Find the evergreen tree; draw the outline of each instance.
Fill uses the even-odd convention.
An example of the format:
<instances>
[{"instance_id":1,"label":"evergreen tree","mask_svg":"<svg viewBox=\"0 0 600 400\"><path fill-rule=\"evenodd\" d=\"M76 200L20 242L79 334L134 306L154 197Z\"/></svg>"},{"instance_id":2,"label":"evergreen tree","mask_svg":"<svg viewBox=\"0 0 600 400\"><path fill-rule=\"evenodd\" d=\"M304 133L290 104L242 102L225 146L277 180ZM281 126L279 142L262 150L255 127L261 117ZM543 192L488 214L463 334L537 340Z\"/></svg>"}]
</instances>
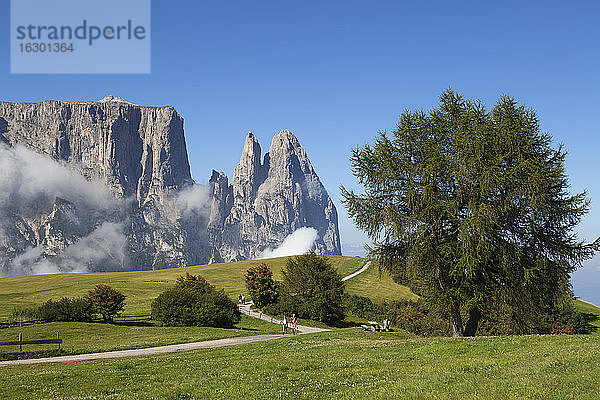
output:
<instances>
[{"instance_id":1,"label":"evergreen tree","mask_svg":"<svg viewBox=\"0 0 600 400\"><path fill-rule=\"evenodd\" d=\"M569 194L564 164L566 153L560 145L557 149L551 148L551 136L540 131L540 124L535 112L520 105L511 97L502 96L490 112L480 102L467 100L450 89L441 94L439 106L431 111L404 112L391 136L381 131L374 144L356 148L351 157L353 172L365 189L363 194L341 188L350 217L375 241L371 254L380 261L380 265L433 304L449 312L454 336L475 335L480 317L494 309L508 315L516 332L528 332L538 317L571 296L569 276L584 260L592 256L598 242L586 244L576 238L572 230L589 209L585 193Z\"/></svg>"}]
</instances>

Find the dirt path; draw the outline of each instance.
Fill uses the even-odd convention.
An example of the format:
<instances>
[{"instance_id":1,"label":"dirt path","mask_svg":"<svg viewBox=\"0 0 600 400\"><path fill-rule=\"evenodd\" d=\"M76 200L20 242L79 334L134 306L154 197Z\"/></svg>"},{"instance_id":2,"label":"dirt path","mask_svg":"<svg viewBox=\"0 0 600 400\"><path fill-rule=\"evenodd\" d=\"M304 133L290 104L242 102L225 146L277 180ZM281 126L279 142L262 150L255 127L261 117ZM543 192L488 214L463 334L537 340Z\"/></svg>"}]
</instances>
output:
<instances>
[{"instance_id":1,"label":"dirt path","mask_svg":"<svg viewBox=\"0 0 600 400\"><path fill-rule=\"evenodd\" d=\"M281 320L276 318L251 309L252 303L250 302L243 305L239 305L239 308L242 313L251 317L260 319L264 321L280 325L283 324ZM301 334L306 334L330 331L330 329L312 327L297 325L298 331Z\"/></svg>"},{"instance_id":2,"label":"dirt path","mask_svg":"<svg viewBox=\"0 0 600 400\"><path fill-rule=\"evenodd\" d=\"M285 336L277 334L275 335L262 335L230 338L207 341L196 342L137 349L65 356L4 361L0 361L0 367L9 366L51 363L89 361L94 360L123 358L130 357L148 356L185 351L201 349L205 349L259 342L281 338ZM241 312L252 317L276 324L282 324L279 319L251 310L251 303L238 306ZM317 328L298 325L298 330L300 334L307 334L328 331L330 329Z\"/></svg>"},{"instance_id":3,"label":"dirt path","mask_svg":"<svg viewBox=\"0 0 600 400\"><path fill-rule=\"evenodd\" d=\"M367 261L361 269L347 276L342 278L342 281L346 281L362 273L367 270L371 263L371 261Z\"/></svg>"},{"instance_id":4,"label":"dirt path","mask_svg":"<svg viewBox=\"0 0 600 400\"><path fill-rule=\"evenodd\" d=\"M284 335L256 335L258 336L238 337L207 341L188 343L171 345L139 349L75 355L32 359L28 359L4 361L0 361L0 367L8 366L34 364L87 361L94 360L156 355L175 352L231 346L265 341L282 338Z\"/></svg>"}]
</instances>

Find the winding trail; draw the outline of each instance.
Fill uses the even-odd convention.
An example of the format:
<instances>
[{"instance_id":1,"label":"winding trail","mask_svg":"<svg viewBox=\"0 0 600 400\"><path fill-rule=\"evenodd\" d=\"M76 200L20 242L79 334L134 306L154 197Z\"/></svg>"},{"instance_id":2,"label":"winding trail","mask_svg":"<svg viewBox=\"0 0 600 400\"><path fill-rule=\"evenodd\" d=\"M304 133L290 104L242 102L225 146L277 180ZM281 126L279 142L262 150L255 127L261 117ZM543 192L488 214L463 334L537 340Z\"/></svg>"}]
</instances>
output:
<instances>
[{"instance_id":1,"label":"winding trail","mask_svg":"<svg viewBox=\"0 0 600 400\"><path fill-rule=\"evenodd\" d=\"M214 340L170 345L138 349L116 351L41 358L4 361L0 361L0 367L37 364L73 362L112 359L131 357L149 356L193 350L214 348L260 342L282 338L286 335L276 334L270 335L261 335L229 338ZM256 318L272 323L281 325L282 321L276 318L251 309L252 302L237 306L242 313L251 317ZM329 331L331 330L327 329L298 325L297 327L300 334L308 334ZM343 278L342 282L354 277L365 271L370 265L371 261L367 261L361 269Z\"/></svg>"},{"instance_id":2,"label":"winding trail","mask_svg":"<svg viewBox=\"0 0 600 400\"><path fill-rule=\"evenodd\" d=\"M282 321L281 320L251 309L252 302L250 302L239 306L239 308L242 313L251 317L260 319L264 321L272 323L281 325ZM298 332L301 334L306 334L322 332L331 331L328 329L298 325L297 326Z\"/></svg>"},{"instance_id":3,"label":"winding trail","mask_svg":"<svg viewBox=\"0 0 600 400\"><path fill-rule=\"evenodd\" d=\"M346 281L366 271L369 267L371 263L371 261L367 261L363 266L362 268L355 272L347 276L342 278L342 281Z\"/></svg>"}]
</instances>

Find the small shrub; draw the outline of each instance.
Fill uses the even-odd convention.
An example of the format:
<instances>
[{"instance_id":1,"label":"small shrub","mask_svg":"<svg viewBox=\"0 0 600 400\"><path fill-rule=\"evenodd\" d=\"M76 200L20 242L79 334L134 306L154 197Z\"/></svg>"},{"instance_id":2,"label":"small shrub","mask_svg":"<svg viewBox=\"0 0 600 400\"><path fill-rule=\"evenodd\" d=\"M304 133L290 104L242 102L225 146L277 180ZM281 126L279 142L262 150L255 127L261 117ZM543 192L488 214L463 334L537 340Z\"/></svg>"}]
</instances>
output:
<instances>
[{"instance_id":1,"label":"small shrub","mask_svg":"<svg viewBox=\"0 0 600 400\"><path fill-rule=\"evenodd\" d=\"M91 303L86 298L70 298L64 297L57 301L49 300L41 306L39 308L37 313L42 320L48 322L90 322L92 319L93 311Z\"/></svg>"},{"instance_id":2,"label":"small shrub","mask_svg":"<svg viewBox=\"0 0 600 400\"><path fill-rule=\"evenodd\" d=\"M551 330L551 334L556 335L563 335L561 334L571 335L575 334L574 328L572 326L561 324L553 324L550 326Z\"/></svg>"},{"instance_id":3,"label":"small shrub","mask_svg":"<svg viewBox=\"0 0 600 400\"><path fill-rule=\"evenodd\" d=\"M15 307L12 314L12 318L15 320L23 319L24 320L36 320L41 319L39 312L39 307Z\"/></svg>"},{"instance_id":4,"label":"small shrub","mask_svg":"<svg viewBox=\"0 0 600 400\"><path fill-rule=\"evenodd\" d=\"M346 312L357 317L362 318L369 318L375 314L376 306L370 298L364 296L352 295L346 295L343 300L343 304L346 310Z\"/></svg>"},{"instance_id":5,"label":"small shrub","mask_svg":"<svg viewBox=\"0 0 600 400\"><path fill-rule=\"evenodd\" d=\"M278 294L277 285L273 278L273 273L266 263L261 263L248 269L245 275L245 279L246 287L250 295L255 306L261 308L269 304L276 303L278 299Z\"/></svg>"},{"instance_id":6,"label":"small shrub","mask_svg":"<svg viewBox=\"0 0 600 400\"><path fill-rule=\"evenodd\" d=\"M179 276L176 281L176 286L182 288L190 288L202 290L210 286L210 285L202 276L198 275L193 275L186 272L186 275Z\"/></svg>"},{"instance_id":7,"label":"small shrub","mask_svg":"<svg viewBox=\"0 0 600 400\"><path fill-rule=\"evenodd\" d=\"M591 324L593 322L599 318L595 314L579 312L573 306L565 306L563 307L554 309L546 316L544 321L545 329L543 329L542 333L560 334L588 334L596 331L597 327Z\"/></svg>"},{"instance_id":8,"label":"small shrub","mask_svg":"<svg viewBox=\"0 0 600 400\"><path fill-rule=\"evenodd\" d=\"M481 336L502 336L515 334L515 332L511 325L511 320L506 314L498 310L490 310L492 311L487 311L479 322L476 335Z\"/></svg>"},{"instance_id":9,"label":"small shrub","mask_svg":"<svg viewBox=\"0 0 600 400\"><path fill-rule=\"evenodd\" d=\"M152 317L163 326L205 326L230 328L240 321L240 313L236 305L225 293L223 289L218 290L207 283L199 285L178 285L163 292L152 302ZM186 277L182 279L191 282Z\"/></svg>"},{"instance_id":10,"label":"small shrub","mask_svg":"<svg viewBox=\"0 0 600 400\"><path fill-rule=\"evenodd\" d=\"M409 305L400 309L396 318L397 326L402 329L406 330L417 335L426 337L449 336L451 333L448 321L436 315L430 311L418 307L418 306Z\"/></svg>"},{"instance_id":11,"label":"small shrub","mask_svg":"<svg viewBox=\"0 0 600 400\"><path fill-rule=\"evenodd\" d=\"M115 315L116 315L124 309L126 296L117 290L107 285L97 284L94 289L90 290L86 298L92 306L93 312L102 316L103 322L112 322Z\"/></svg>"}]
</instances>

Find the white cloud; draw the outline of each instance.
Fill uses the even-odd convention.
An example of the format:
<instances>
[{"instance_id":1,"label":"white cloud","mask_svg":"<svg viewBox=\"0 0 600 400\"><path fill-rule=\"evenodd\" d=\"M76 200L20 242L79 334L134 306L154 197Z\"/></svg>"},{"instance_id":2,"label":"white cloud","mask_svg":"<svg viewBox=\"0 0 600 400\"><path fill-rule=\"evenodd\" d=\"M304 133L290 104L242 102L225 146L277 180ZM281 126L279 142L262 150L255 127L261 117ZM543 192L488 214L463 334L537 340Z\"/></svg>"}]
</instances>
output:
<instances>
[{"instance_id":1,"label":"white cloud","mask_svg":"<svg viewBox=\"0 0 600 400\"><path fill-rule=\"evenodd\" d=\"M119 217L123 202L114 197L103 182L88 180L77 172L71 169L66 165L39 154L20 145L12 148L0 143L0 207L11 208L21 215L32 217L36 217L50 210L57 197L67 200L75 205L78 216L84 219L90 217L91 221L102 220L106 215L114 219ZM97 227L91 233L69 246L56 257L45 257L43 246L30 247L11 261L6 272L10 276L66 272L81 272L97 266L113 267L121 264L123 257L123 249L126 239L124 231L125 223L105 222ZM0 225L0 238L5 233Z\"/></svg>"},{"instance_id":2,"label":"white cloud","mask_svg":"<svg viewBox=\"0 0 600 400\"><path fill-rule=\"evenodd\" d=\"M298 229L286 237L282 243L275 249L267 249L260 253L258 259L281 257L303 254L313 249L316 241L318 237L318 233L316 229L309 227L303 227Z\"/></svg>"},{"instance_id":3,"label":"white cloud","mask_svg":"<svg viewBox=\"0 0 600 400\"><path fill-rule=\"evenodd\" d=\"M204 185L195 184L180 191L177 195L176 202L178 206L185 215L195 211L204 214L208 215L210 212L211 201L209 187Z\"/></svg>"},{"instance_id":4,"label":"white cloud","mask_svg":"<svg viewBox=\"0 0 600 400\"><path fill-rule=\"evenodd\" d=\"M12 260L10 269L9 270L11 275L28 275L32 274L33 268L38 262L42 261L41 257L43 253L43 246L38 246L36 247L31 247L27 248L25 252L19 255Z\"/></svg>"},{"instance_id":5,"label":"white cloud","mask_svg":"<svg viewBox=\"0 0 600 400\"><path fill-rule=\"evenodd\" d=\"M105 222L87 236L80 239L72 245L66 248L61 256L61 267L73 272L86 271L91 267L101 265L103 261L113 264L117 262L122 262L124 254L124 246L126 242L126 238L123 224L109 222Z\"/></svg>"},{"instance_id":6,"label":"white cloud","mask_svg":"<svg viewBox=\"0 0 600 400\"><path fill-rule=\"evenodd\" d=\"M44 258L42 246L30 247L23 253L14 258L10 265L7 276L17 276L47 274L70 272L87 272L92 267L107 262L114 264L122 261L124 255L123 251L126 240L123 224L105 222L87 236L80 239L75 243L68 247L55 259Z\"/></svg>"},{"instance_id":7,"label":"white cloud","mask_svg":"<svg viewBox=\"0 0 600 400\"><path fill-rule=\"evenodd\" d=\"M78 205L84 205L100 209L114 206L116 201L102 183L89 181L79 174L56 161L36 153L18 144L14 149L0 143L0 206L8 205L13 206L27 207L31 204L38 206L45 203L52 203L57 196L66 199Z\"/></svg>"}]
</instances>

